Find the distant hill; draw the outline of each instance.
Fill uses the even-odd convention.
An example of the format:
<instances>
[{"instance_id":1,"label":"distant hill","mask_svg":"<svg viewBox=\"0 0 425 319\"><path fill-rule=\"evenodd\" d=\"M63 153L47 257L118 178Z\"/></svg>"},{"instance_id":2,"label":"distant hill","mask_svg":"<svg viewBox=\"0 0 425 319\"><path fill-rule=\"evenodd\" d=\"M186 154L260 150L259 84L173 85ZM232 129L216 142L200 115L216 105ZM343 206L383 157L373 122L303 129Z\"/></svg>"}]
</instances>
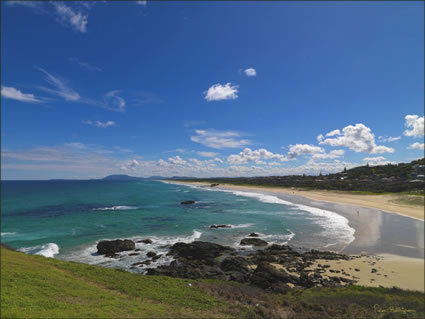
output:
<instances>
[{"instance_id":1,"label":"distant hill","mask_svg":"<svg viewBox=\"0 0 425 319\"><path fill-rule=\"evenodd\" d=\"M103 178L103 180L118 181L132 181L139 180L143 180L146 178L139 177L135 177L126 175L122 174L124 175L110 175Z\"/></svg>"}]
</instances>

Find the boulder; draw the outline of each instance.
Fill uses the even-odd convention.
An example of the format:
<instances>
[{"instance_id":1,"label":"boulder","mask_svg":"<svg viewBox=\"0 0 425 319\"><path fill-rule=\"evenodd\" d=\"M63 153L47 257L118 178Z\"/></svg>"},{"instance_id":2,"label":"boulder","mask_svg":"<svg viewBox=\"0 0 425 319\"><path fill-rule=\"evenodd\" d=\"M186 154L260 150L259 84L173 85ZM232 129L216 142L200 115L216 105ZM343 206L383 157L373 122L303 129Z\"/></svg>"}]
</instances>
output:
<instances>
[{"instance_id":1,"label":"boulder","mask_svg":"<svg viewBox=\"0 0 425 319\"><path fill-rule=\"evenodd\" d=\"M135 249L135 243L132 241L127 239L123 240L117 239L119 240L106 241L102 241L97 244L97 253L100 254L104 255L111 256L115 255L115 253L125 251L130 251Z\"/></svg>"},{"instance_id":2,"label":"boulder","mask_svg":"<svg viewBox=\"0 0 425 319\"><path fill-rule=\"evenodd\" d=\"M233 226L224 224L220 224L218 225L214 224L212 225L208 228L213 229L227 228L231 228Z\"/></svg>"},{"instance_id":3,"label":"boulder","mask_svg":"<svg viewBox=\"0 0 425 319\"><path fill-rule=\"evenodd\" d=\"M257 238L245 238L241 240L240 245L245 245L262 246L267 246L268 244L267 242L261 239Z\"/></svg>"},{"instance_id":4,"label":"boulder","mask_svg":"<svg viewBox=\"0 0 425 319\"><path fill-rule=\"evenodd\" d=\"M147 257L153 257L157 255L155 252L151 251L150 250L147 254Z\"/></svg>"},{"instance_id":5,"label":"boulder","mask_svg":"<svg viewBox=\"0 0 425 319\"><path fill-rule=\"evenodd\" d=\"M186 200L188 201L183 201L179 204L186 205L193 204L196 202L192 200Z\"/></svg>"},{"instance_id":6,"label":"boulder","mask_svg":"<svg viewBox=\"0 0 425 319\"><path fill-rule=\"evenodd\" d=\"M249 233L248 237L259 237L260 235L254 232L250 234Z\"/></svg>"}]
</instances>

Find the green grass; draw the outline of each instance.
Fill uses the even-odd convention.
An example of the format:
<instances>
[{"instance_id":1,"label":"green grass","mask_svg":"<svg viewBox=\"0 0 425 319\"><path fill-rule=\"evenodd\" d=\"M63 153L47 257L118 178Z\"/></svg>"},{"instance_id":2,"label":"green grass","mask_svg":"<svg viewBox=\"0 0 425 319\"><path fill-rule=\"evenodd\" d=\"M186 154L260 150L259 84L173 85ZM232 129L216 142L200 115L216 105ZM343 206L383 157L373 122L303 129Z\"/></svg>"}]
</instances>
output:
<instances>
[{"instance_id":1,"label":"green grass","mask_svg":"<svg viewBox=\"0 0 425 319\"><path fill-rule=\"evenodd\" d=\"M335 288L315 288L303 290L292 290L287 295L272 294L251 286L216 280L196 280L180 279L161 276L146 276L100 267L25 254L7 249L1 246L1 318L202 318L383 318L424 318L424 294L419 292L405 291L397 289L374 288L355 286ZM391 312L391 309L409 309L409 313ZM376 304L383 312L378 313L374 309Z\"/></svg>"},{"instance_id":2,"label":"green grass","mask_svg":"<svg viewBox=\"0 0 425 319\"><path fill-rule=\"evenodd\" d=\"M75 318L80 317L115 318L136 317L140 318L187 317L225 317L226 304L219 300L203 292L200 288L188 285L189 280L152 276L143 276L131 273L82 264L51 259L40 256L33 256L1 248L1 298L2 318L33 318L38 317Z\"/></svg>"}]
</instances>

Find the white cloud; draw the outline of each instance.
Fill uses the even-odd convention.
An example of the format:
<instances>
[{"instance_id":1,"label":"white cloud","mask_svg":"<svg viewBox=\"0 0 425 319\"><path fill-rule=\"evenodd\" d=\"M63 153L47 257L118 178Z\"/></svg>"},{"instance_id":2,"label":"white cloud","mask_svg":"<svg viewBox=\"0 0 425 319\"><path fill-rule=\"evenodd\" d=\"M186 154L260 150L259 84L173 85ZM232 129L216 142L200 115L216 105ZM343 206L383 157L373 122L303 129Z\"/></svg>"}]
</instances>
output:
<instances>
[{"instance_id":1,"label":"white cloud","mask_svg":"<svg viewBox=\"0 0 425 319\"><path fill-rule=\"evenodd\" d=\"M94 66L86 62L83 62L76 58L68 58L69 61L77 64L83 68L84 68L90 71L95 71L102 72L104 71L100 68L96 66Z\"/></svg>"},{"instance_id":2,"label":"white cloud","mask_svg":"<svg viewBox=\"0 0 425 319\"><path fill-rule=\"evenodd\" d=\"M424 143L420 143L416 142L414 143L410 145L409 144L409 149L415 149L424 150Z\"/></svg>"},{"instance_id":3,"label":"white cloud","mask_svg":"<svg viewBox=\"0 0 425 319\"><path fill-rule=\"evenodd\" d=\"M364 164L368 164L372 166L383 165L389 164L393 164L394 163L389 161L384 157L380 156L378 157L369 157L363 158L363 160Z\"/></svg>"},{"instance_id":4,"label":"white cloud","mask_svg":"<svg viewBox=\"0 0 425 319\"><path fill-rule=\"evenodd\" d=\"M220 84L216 84L212 86L205 92L204 91L206 101L214 101L225 100L234 99L238 98L238 94L237 96L238 90L237 91L238 87L237 85L232 85L231 83L227 83L224 85Z\"/></svg>"},{"instance_id":5,"label":"white cloud","mask_svg":"<svg viewBox=\"0 0 425 319\"><path fill-rule=\"evenodd\" d=\"M245 75L249 77L257 76L256 75L256 70L253 68L248 68L244 70Z\"/></svg>"},{"instance_id":6,"label":"white cloud","mask_svg":"<svg viewBox=\"0 0 425 319\"><path fill-rule=\"evenodd\" d=\"M239 133L231 131L226 131L222 132L218 131L196 130L196 135L190 137L193 142L199 143L205 146L217 149L230 148L237 148L242 147L251 143L249 140L243 139L239 139L240 135Z\"/></svg>"},{"instance_id":7,"label":"white cloud","mask_svg":"<svg viewBox=\"0 0 425 319\"><path fill-rule=\"evenodd\" d=\"M88 15L83 15L80 11L76 12L70 7L61 2L51 2L55 7L59 20L59 22L66 26L69 26L76 31L84 33L87 31Z\"/></svg>"},{"instance_id":8,"label":"white cloud","mask_svg":"<svg viewBox=\"0 0 425 319\"><path fill-rule=\"evenodd\" d=\"M44 3L37 1L14 1L11 0L7 1L3 1L8 5L12 6L19 5L29 7L33 9L42 10L42 4Z\"/></svg>"},{"instance_id":9,"label":"white cloud","mask_svg":"<svg viewBox=\"0 0 425 319\"><path fill-rule=\"evenodd\" d=\"M113 121L109 121L103 122L99 121L83 120L82 123L85 124L95 126L100 128L104 128L112 126L116 126L116 123Z\"/></svg>"},{"instance_id":10,"label":"white cloud","mask_svg":"<svg viewBox=\"0 0 425 319\"><path fill-rule=\"evenodd\" d=\"M146 0L144 1L136 1L136 4L140 5L145 6L147 5L147 1Z\"/></svg>"},{"instance_id":11,"label":"white cloud","mask_svg":"<svg viewBox=\"0 0 425 319\"><path fill-rule=\"evenodd\" d=\"M314 146L309 144L297 144L295 145L290 145L288 155L288 157L292 159L293 158L297 157L299 155L303 155L321 153L325 153L324 149L318 146Z\"/></svg>"},{"instance_id":12,"label":"white cloud","mask_svg":"<svg viewBox=\"0 0 425 319\"><path fill-rule=\"evenodd\" d=\"M201 151L196 153L199 153L197 154L203 157L213 157L217 156L217 153L215 152L203 152Z\"/></svg>"},{"instance_id":13,"label":"white cloud","mask_svg":"<svg viewBox=\"0 0 425 319\"><path fill-rule=\"evenodd\" d=\"M227 162L231 164L245 164L249 162L256 162L261 161L260 164L264 164L266 163L260 160L265 160L276 159L282 161L286 161L287 157L281 154L276 154L269 151L265 149L251 150L250 148L246 148L238 154L231 155L227 158Z\"/></svg>"},{"instance_id":14,"label":"white cloud","mask_svg":"<svg viewBox=\"0 0 425 319\"><path fill-rule=\"evenodd\" d=\"M168 158L168 162L172 164L179 165L185 165L187 163L185 159L184 161L180 156L176 155L178 156Z\"/></svg>"},{"instance_id":15,"label":"white cloud","mask_svg":"<svg viewBox=\"0 0 425 319\"><path fill-rule=\"evenodd\" d=\"M121 91L115 90L107 93L104 97L104 102L103 107L104 107L109 110L114 111L121 112L125 112L125 107L126 103L124 99L121 97L117 95Z\"/></svg>"},{"instance_id":16,"label":"white cloud","mask_svg":"<svg viewBox=\"0 0 425 319\"><path fill-rule=\"evenodd\" d=\"M408 129L405 130L404 133L405 136L419 137L424 136L424 116L420 117L417 115L406 115L405 118L405 125Z\"/></svg>"},{"instance_id":17,"label":"white cloud","mask_svg":"<svg viewBox=\"0 0 425 319\"><path fill-rule=\"evenodd\" d=\"M38 98L35 97L34 94L28 93L23 93L19 90L15 88L11 87L9 87L1 86L1 96L8 99L12 99L17 100L22 102L33 103L39 103L44 102Z\"/></svg>"},{"instance_id":18,"label":"white cloud","mask_svg":"<svg viewBox=\"0 0 425 319\"><path fill-rule=\"evenodd\" d=\"M369 128L362 124L357 124L353 126L351 125L345 127L342 131L341 136L333 138L329 138L325 139L321 133L318 137L319 144L327 144L333 146L340 146L347 147L352 150L356 152L365 152L374 154L377 153L394 152L395 149L384 146L377 146L375 142L375 137ZM329 134L336 131L333 131L327 134Z\"/></svg>"},{"instance_id":19,"label":"white cloud","mask_svg":"<svg viewBox=\"0 0 425 319\"><path fill-rule=\"evenodd\" d=\"M43 72L46 76L45 80L56 89L41 87L39 88L51 94L59 96L63 98L67 101L77 101L81 98L79 94L67 85L66 81L57 77L54 76L45 70L41 68L36 68L40 71Z\"/></svg>"},{"instance_id":20,"label":"white cloud","mask_svg":"<svg viewBox=\"0 0 425 319\"><path fill-rule=\"evenodd\" d=\"M339 129L335 129L337 130L334 130L326 134L327 137L333 137L331 136L341 135L341 133Z\"/></svg>"},{"instance_id":21,"label":"white cloud","mask_svg":"<svg viewBox=\"0 0 425 319\"><path fill-rule=\"evenodd\" d=\"M313 158L316 159L332 159L340 157L344 155L344 150L334 150L328 153L319 153L313 154Z\"/></svg>"},{"instance_id":22,"label":"white cloud","mask_svg":"<svg viewBox=\"0 0 425 319\"><path fill-rule=\"evenodd\" d=\"M401 136L394 137L388 136L390 137L385 137L379 136L378 139L379 141L384 142L392 142L397 141L401 139Z\"/></svg>"}]
</instances>

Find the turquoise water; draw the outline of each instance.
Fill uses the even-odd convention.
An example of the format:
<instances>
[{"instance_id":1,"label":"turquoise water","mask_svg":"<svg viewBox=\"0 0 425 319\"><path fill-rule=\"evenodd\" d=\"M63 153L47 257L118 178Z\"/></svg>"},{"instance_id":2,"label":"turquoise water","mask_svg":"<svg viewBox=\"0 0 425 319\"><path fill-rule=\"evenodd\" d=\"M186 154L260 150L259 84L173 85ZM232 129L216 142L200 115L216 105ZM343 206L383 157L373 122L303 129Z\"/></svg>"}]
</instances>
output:
<instances>
[{"instance_id":1,"label":"turquoise water","mask_svg":"<svg viewBox=\"0 0 425 319\"><path fill-rule=\"evenodd\" d=\"M290 203L266 194L211 189L151 181L94 181L3 181L1 192L1 242L23 251L63 259L103 265L109 267L131 268L131 264L146 259L145 252L151 250L165 254L169 246L178 241L204 240L241 248L238 244L240 240L252 232L258 232L265 241L279 244L288 243L295 246L311 248L331 248L338 251L353 240L353 230L349 227L346 219L334 213L315 208ZM134 256L123 255L119 260L96 255L96 243L101 239L130 238L134 240L150 238L155 242L151 245L136 244L141 251L140 255ZM208 229L211 224L230 224L233 228L213 230ZM196 200L196 205L179 205L183 200ZM171 261L167 256L158 260L158 264Z\"/></svg>"}]
</instances>

